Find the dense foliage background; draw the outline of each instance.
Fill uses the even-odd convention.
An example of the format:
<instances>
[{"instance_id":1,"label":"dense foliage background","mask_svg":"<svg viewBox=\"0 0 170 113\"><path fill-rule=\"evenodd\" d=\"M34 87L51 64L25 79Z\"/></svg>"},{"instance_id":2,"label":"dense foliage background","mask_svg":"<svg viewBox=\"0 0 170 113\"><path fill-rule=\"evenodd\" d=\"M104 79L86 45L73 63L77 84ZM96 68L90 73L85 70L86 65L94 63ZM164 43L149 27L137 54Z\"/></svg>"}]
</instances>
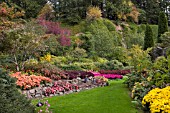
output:
<instances>
[{"instance_id":1,"label":"dense foliage background","mask_svg":"<svg viewBox=\"0 0 170 113\"><path fill-rule=\"evenodd\" d=\"M65 79L67 78L66 73L70 70L83 72L81 71L90 71L88 70L99 71L103 70L106 71L121 70L126 69L131 70L132 74L129 74L126 82L131 92L131 97L141 105L142 100L147 93L154 88L163 88L169 85L170 81L169 69L170 51L170 47L169 43L170 33L168 28L169 8L170 3L169 0L116 0L118 1L110 0L49 0L48 2L45 0L0 0L0 67L13 73L19 72L19 75L27 76L29 78L37 76L38 79L42 78L46 81ZM24 109L24 106L34 109L24 97L20 96L15 86L11 86L14 82L7 74L5 71L0 70L1 82L3 87L0 89L2 94L0 98L8 100L7 101L5 106L9 107L8 102L9 101L6 97L6 94L18 102L18 108L13 110ZM20 105L20 101L26 101L25 104ZM34 88L36 85L30 85L29 88ZM24 85L19 87L22 89ZM7 87L9 91L5 90Z\"/></svg>"}]
</instances>

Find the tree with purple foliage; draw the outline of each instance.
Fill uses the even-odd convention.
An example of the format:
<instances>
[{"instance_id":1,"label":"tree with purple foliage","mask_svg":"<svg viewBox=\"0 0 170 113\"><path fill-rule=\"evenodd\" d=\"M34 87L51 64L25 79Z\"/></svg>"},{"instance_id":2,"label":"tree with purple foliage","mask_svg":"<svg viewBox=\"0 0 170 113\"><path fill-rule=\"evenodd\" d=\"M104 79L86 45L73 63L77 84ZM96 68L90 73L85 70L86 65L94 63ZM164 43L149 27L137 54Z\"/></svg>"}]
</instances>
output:
<instances>
[{"instance_id":1,"label":"tree with purple foliage","mask_svg":"<svg viewBox=\"0 0 170 113\"><path fill-rule=\"evenodd\" d=\"M58 41L59 41L61 46L70 46L71 44L71 39L68 37L71 35L70 30L66 29L62 29L61 31L60 29L60 36Z\"/></svg>"},{"instance_id":2,"label":"tree with purple foliage","mask_svg":"<svg viewBox=\"0 0 170 113\"><path fill-rule=\"evenodd\" d=\"M41 18L38 18L38 23L44 27L46 28L46 33L48 34L52 34L59 35L60 36L58 40L61 46L71 46L71 39L69 38L71 34L71 31L67 29L61 28L61 27L59 22L54 22L45 20L43 17L39 17Z\"/></svg>"}]
</instances>

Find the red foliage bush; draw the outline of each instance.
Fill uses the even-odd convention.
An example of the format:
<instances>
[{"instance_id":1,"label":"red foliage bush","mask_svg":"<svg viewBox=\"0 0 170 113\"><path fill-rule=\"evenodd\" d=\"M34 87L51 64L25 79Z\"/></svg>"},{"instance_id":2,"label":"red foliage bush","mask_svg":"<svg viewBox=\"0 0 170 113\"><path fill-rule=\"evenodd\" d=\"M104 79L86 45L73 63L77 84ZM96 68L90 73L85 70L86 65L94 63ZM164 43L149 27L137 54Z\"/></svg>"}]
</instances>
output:
<instances>
[{"instance_id":1,"label":"red foliage bush","mask_svg":"<svg viewBox=\"0 0 170 113\"><path fill-rule=\"evenodd\" d=\"M87 77L94 76L94 74L90 72L82 71L77 71L74 70L70 71L65 71L66 74L69 79L74 79L78 77L82 78L83 79Z\"/></svg>"},{"instance_id":2,"label":"red foliage bush","mask_svg":"<svg viewBox=\"0 0 170 113\"><path fill-rule=\"evenodd\" d=\"M65 79L66 77L65 72L60 69L54 65L47 63L38 63L40 64L26 66L25 68L25 72L28 73L32 74L33 73L32 70L35 71L33 72L42 73L40 74L51 79L56 80Z\"/></svg>"}]
</instances>

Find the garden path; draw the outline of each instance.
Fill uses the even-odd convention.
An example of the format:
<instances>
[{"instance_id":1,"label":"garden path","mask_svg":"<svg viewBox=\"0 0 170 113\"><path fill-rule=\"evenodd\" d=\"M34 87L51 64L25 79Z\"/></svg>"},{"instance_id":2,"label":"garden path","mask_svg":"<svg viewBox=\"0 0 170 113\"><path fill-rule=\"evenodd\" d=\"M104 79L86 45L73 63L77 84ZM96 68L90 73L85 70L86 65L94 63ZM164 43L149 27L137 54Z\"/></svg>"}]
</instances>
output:
<instances>
[{"instance_id":1,"label":"garden path","mask_svg":"<svg viewBox=\"0 0 170 113\"><path fill-rule=\"evenodd\" d=\"M113 81L109 81L110 85L110 86L103 87L99 87L94 89L83 91L80 92L62 96L58 96L49 98L46 98L49 102L51 105L50 109L54 112L52 113L141 113L132 105L130 96L129 95L128 90L123 82L125 80L111 80Z\"/></svg>"}]
</instances>

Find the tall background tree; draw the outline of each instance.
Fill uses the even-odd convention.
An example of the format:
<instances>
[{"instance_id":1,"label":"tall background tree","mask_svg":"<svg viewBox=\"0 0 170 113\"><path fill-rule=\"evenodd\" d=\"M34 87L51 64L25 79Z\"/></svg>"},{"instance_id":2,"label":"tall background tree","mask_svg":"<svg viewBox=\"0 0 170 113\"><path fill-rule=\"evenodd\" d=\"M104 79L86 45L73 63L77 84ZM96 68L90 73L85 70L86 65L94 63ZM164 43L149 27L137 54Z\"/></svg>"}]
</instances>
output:
<instances>
[{"instance_id":1,"label":"tall background tree","mask_svg":"<svg viewBox=\"0 0 170 113\"><path fill-rule=\"evenodd\" d=\"M35 18L38 14L41 9L47 2L46 0L1 0L1 2L5 2L10 6L14 5L15 3L15 8L21 9L25 11L25 17L28 18Z\"/></svg>"},{"instance_id":2,"label":"tall background tree","mask_svg":"<svg viewBox=\"0 0 170 113\"><path fill-rule=\"evenodd\" d=\"M146 21L152 24L157 24L158 22L158 16L160 11L162 11L168 13L168 12L170 9L167 7L170 5L170 1L168 0L132 0L133 3L139 8L146 12L146 19L147 19ZM142 16L144 16L143 14Z\"/></svg>"},{"instance_id":3,"label":"tall background tree","mask_svg":"<svg viewBox=\"0 0 170 113\"><path fill-rule=\"evenodd\" d=\"M66 0L68 1L60 0L48 0L53 4L53 8L55 12L56 18L56 19L61 20L68 22L72 24L74 24L78 23L81 19L85 19L86 15L86 10L87 12L88 7L92 6L96 6L100 8L102 12L103 17L106 17L110 19L117 20L117 19L122 20L127 20L127 18L131 16L128 15L133 11L135 6L131 1L132 0L121 0L117 1L103 0Z\"/></svg>"}]
</instances>

